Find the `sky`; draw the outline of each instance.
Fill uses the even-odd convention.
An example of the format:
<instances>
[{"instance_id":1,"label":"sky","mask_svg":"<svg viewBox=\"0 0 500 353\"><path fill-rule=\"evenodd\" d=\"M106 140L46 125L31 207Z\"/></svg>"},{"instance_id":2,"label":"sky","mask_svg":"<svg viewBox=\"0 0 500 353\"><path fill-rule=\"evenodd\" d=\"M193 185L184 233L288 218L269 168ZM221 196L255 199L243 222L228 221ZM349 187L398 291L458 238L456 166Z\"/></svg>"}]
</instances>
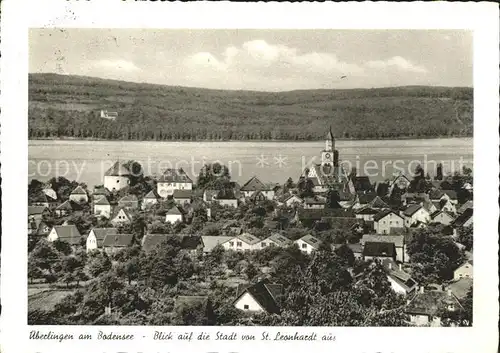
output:
<instances>
[{"instance_id":1,"label":"sky","mask_svg":"<svg viewBox=\"0 0 500 353\"><path fill-rule=\"evenodd\" d=\"M367 88L410 85L461 86L472 87L472 32L461 30L237 30L131 29L78 29L43 28L30 30L29 73L46 72L88 76L137 82L218 89L270 91L285 91L303 89Z\"/></svg>"}]
</instances>

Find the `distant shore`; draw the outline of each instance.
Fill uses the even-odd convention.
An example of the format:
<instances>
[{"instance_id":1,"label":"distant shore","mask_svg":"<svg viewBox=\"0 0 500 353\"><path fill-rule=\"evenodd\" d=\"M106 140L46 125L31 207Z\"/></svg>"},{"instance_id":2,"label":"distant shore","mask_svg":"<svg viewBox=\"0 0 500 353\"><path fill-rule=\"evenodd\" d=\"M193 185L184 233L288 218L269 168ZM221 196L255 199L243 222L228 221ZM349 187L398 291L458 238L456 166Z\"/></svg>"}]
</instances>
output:
<instances>
[{"instance_id":1,"label":"distant shore","mask_svg":"<svg viewBox=\"0 0 500 353\"><path fill-rule=\"evenodd\" d=\"M179 139L157 140L150 139L144 140L137 140L129 139L125 140L121 139L111 139L89 138L59 137L55 138L39 138L33 139L29 138L28 141L118 141L141 142L259 142L263 143L270 142L281 142L285 143L290 142L296 143L307 142L323 142L324 139L307 140L301 139L296 140L274 139L250 139L238 140L230 139L226 140L220 139L201 139L185 140ZM466 135L464 136L418 136L420 137L406 136L383 138L335 138L336 141L375 141L398 140L424 140L447 139L472 138L474 136Z\"/></svg>"}]
</instances>

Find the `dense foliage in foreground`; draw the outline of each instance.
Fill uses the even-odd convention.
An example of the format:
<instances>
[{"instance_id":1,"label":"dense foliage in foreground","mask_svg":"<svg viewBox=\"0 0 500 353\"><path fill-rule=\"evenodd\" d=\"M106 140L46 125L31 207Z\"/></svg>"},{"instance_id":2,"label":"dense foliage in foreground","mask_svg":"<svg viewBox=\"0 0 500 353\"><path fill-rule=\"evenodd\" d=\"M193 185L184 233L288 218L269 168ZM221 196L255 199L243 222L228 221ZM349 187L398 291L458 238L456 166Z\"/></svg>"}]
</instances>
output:
<instances>
[{"instance_id":1,"label":"dense foliage in foreground","mask_svg":"<svg viewBox=\"0 0 500 353\"><path fill-rule=\"evenodd\" d=\"M79 138L140 140L313 140L323 139L328 126L333 125L337 137L361 139L410 137L472 136L473 118L472 88L425 87L417 86L368 89L336 90L307 90L275 93L243 91L228 91L143 84L99 79L95 78L49 74L29 74L29 139L66 137ZM100 110L118 111L118 118L114 121L100 118Z\"/></svg>"}]
</instances>

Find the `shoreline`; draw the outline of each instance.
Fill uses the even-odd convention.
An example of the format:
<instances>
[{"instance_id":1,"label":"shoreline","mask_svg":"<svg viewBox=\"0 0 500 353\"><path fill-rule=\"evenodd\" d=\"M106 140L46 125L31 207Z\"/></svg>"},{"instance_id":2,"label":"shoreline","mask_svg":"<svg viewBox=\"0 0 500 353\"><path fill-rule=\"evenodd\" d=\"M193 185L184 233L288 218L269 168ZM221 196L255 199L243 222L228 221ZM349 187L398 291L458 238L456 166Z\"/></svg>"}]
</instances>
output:
<instances>
[{"instance_id":1,"label":"shoreline","mask_svg":"<svg viewBox=\"0 0 500 353\"><path fill-rule=\"evenodd\" d=\"M187 143L204 142L257 142L264 143L269 142L296 143L319 142L323 142L325 139L305 140L296 140L274 139L257 139L235 140L231 139L225 140L205 139L185 140L174 139L164 140L155 140L151 139L139 140L108 139L92 138L56 137L58 138L28 138L28 142L33 141L105 141L120 142L118 141L127 142L183 142ZM408 137L404 136L387 138L335 138L335 141L381 141L402 140L400 141L409 140L427 140L450 139L473 139L473 136L467 136L441 136L419 137Z\"/></svg>"}]
</instances>

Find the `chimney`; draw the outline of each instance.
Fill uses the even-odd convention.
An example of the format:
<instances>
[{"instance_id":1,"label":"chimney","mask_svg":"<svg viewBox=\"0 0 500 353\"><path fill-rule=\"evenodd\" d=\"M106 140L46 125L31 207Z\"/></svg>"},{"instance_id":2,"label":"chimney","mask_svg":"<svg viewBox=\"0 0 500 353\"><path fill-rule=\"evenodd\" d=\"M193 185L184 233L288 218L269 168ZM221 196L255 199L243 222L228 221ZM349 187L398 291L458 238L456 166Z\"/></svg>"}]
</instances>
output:
<instances>
[{"instance_id":1,"label":"chimney","mask_svg":"<svg viewBox=\"0 0 500 353\"><path fill-rule=\"evenodd\" d=\"M425 290L423 285L422 287L421 285L420 289L420 293L424 293L424 289Z\"/></svg>"},{"instance_id":2,"label":"chimney","mask_svg":"<svg viewBox=\"0 0 500 353\"><path fill-rule=\"evenodd\" d=\"M453 290L449 289L447 291L448 296L452 297L450 296L452 296L452 291Z\"/></svg>"},{"instance_id":3,"label":"chimney","mask_svg":"<svg viewBox=\"0 0 500 353\"><path fill-rule=\"evenodd\" d=\"M392 263L389 262L388 266L389 270L392 270Z\"/></svg>"},{"instance_id":4,"label":"chimney","mask_svg":"<svg viewBox=\"0 0 500 353\"><path fill-rule=\"evenodd\" d=\"M402 271L402 264L399 264L399 271Z\"/></svg>"}]
</instances>

